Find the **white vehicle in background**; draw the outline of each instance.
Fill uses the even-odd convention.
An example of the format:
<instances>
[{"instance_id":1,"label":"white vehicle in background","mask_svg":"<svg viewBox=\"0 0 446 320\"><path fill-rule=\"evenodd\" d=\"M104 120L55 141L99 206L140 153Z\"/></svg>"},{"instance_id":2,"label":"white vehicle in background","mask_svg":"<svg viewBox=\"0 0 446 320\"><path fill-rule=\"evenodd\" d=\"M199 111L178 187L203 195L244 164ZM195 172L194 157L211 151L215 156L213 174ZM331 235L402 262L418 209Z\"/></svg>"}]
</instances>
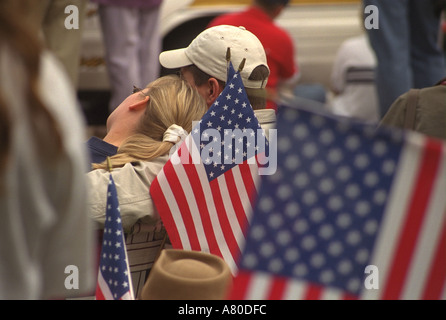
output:
<instances>
[{"instance_id":1,"label":"white vehicle in background","mask_svg":"<svg viewBox=\"0 0 446 320\"><path fill-rule=\"evenodd\" d=\"M348 38L358 35L363 32L361 14L361 0L291 0L290 4L275 21L289 32L295 43L296 57L302 76L300 80L302 84L320 84L328 88L331 71L336 52L342 42ZM251 2L249 0L164 0L161 11L160 28L163 40L163 50L167 50L185 47L202 31L213 18L221 14L240 10ZM109 86L104 58L104 51L101 30L98 16L91 9L84 26L83 40L81 54L81 66L79 84L79 93L88 117L88 112L95 112L99 108L106 113L106 106L99 107L89 100L102 96L108 92Z\"/></svg>"}]
</instances>

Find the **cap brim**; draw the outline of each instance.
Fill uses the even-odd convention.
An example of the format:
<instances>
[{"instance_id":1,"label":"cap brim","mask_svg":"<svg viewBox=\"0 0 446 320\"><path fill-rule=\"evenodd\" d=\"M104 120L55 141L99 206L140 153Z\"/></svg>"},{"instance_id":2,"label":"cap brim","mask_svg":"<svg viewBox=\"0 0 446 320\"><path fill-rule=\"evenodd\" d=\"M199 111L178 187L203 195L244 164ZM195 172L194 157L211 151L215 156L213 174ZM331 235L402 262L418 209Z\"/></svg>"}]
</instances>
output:
<instances>
[{"instance_id":1,"label":"cap brim","mask_svg":"<svg viewBox=\"0 0 446 320\"><path fill-rule=\"evenodd\" d=\"M174 69L184 67L190 65L194 64L193 63L187 56L185 52L187 48L182 48L184 49L178 49L167 51L162 52L159 57L160 64L164 67L168 69Z\"/></svg>"}]
</instances>

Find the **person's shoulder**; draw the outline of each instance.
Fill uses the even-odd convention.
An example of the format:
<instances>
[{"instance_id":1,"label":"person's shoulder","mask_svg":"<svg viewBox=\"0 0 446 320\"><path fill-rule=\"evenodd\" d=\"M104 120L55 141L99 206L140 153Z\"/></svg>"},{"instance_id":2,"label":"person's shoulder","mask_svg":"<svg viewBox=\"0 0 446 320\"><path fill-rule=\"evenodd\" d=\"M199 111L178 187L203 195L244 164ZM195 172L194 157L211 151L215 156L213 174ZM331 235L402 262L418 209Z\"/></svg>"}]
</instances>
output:
<instances>
[{"instance_id":1,"label":"person's shoulder","mask_svg":"<svg viewBox=\"0 0 446 320\"><path fill-rule=\"evenodd\" d=\"M257 109L259 110L254 110L254 112L258 120L261 125L270 123L272 124L274 123L275 124L277 118L276 113L274 109Z\"/></svg>"},{"instance_id":2,"label":"person's shoulder","mask_svg":"<svg viewBox=\"0 0 446 320\"><path fill-rule=\"evenodd\" d=\"M123 170L131 170L138 173L139 172L144 172L144 173L147 177L156 176L158 173L163 167L167 162L169 160L169 156L167 153L166 155L155 158L150 160L144 161L134 161L130 163L128 163L122 168L126 168Z\"/></svg>"},{"instance_id":3,"label":"person's shoulder","mask_svg":"<svg viewBox=\"0 0 446 320\"><path fill-rule=\"evenodd\" d=\"M95 136L91 136L86 142L86 143L88 146L88 147L101 150L111 150L113 154L109 154L110 156L115 154L118 148L118 147L107 142Z\"/></svg>"},{"instance_id":4,"label":"person's shoulder","mask_svg":"<svg viewBox=\"0 0 446 320\"><path fill-rule=\"evenodd\" d=\"M288 31L279 25L277 23L273 22L270 27L270 34L274 35L274 39L275 38L277 42L281 43L281 45L286 44L293 44L294 42L293 38L292 37Z\"/></svg>"},{"instance_id":5,"label":"person's shoulder","mask_svg":"<svg viewBox=\"0 0 446 320\"><path fill-rule=\"evenodd\" d=\"M238 23L240 16L241 13L237 12L232 12L234 13L228 13L220 15L215 18L209 23L208 28L213 27L220 25L233 25Z\"/></svg>"}]
</instances>

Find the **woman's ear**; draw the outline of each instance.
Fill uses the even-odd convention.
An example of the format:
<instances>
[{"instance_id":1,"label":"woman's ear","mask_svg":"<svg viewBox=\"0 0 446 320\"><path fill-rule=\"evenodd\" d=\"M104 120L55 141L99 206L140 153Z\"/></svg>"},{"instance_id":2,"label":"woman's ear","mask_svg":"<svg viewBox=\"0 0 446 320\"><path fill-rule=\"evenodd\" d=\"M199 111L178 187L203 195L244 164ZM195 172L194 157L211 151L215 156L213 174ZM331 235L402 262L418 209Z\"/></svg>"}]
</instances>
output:
<instances>
[{"instance_id":1,"label":"woman's ear","mask_svg":"<svg viewBox=\"0 0 446 320\"><path fill-rule=\"evenodd\" d=\"M136 102L130 105L129 108L131 110L136 110L142 108L146 106L150 98L149 96L144 96L144 98L143 99Z\"/></svg>"}]
</instances>

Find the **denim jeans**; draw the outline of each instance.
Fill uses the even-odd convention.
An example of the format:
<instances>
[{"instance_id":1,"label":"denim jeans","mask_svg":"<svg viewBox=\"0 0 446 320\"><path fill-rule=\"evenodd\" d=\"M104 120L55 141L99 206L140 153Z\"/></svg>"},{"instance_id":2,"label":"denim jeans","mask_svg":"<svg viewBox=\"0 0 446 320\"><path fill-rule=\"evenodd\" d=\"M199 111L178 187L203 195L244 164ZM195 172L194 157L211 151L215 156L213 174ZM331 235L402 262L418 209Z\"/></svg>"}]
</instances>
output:
<instances>
[{"instance_id":1,"label":"denim jeans","mask_svg":"<svg viewBox=\"0 0 446 320\"><path fill-rule=\"evenodd\" d=\"M374 5L378 8L379 22L379 28L367 30L370 43L376 55L378 63L376 76L381 115L385 114L391 105L399 96L413 88L420 88L432 86L446 75L443 51L439 43L440 29L440 14L435 9L435 0L363 0L363 6Z\"/></svg>"}]
</instances>

